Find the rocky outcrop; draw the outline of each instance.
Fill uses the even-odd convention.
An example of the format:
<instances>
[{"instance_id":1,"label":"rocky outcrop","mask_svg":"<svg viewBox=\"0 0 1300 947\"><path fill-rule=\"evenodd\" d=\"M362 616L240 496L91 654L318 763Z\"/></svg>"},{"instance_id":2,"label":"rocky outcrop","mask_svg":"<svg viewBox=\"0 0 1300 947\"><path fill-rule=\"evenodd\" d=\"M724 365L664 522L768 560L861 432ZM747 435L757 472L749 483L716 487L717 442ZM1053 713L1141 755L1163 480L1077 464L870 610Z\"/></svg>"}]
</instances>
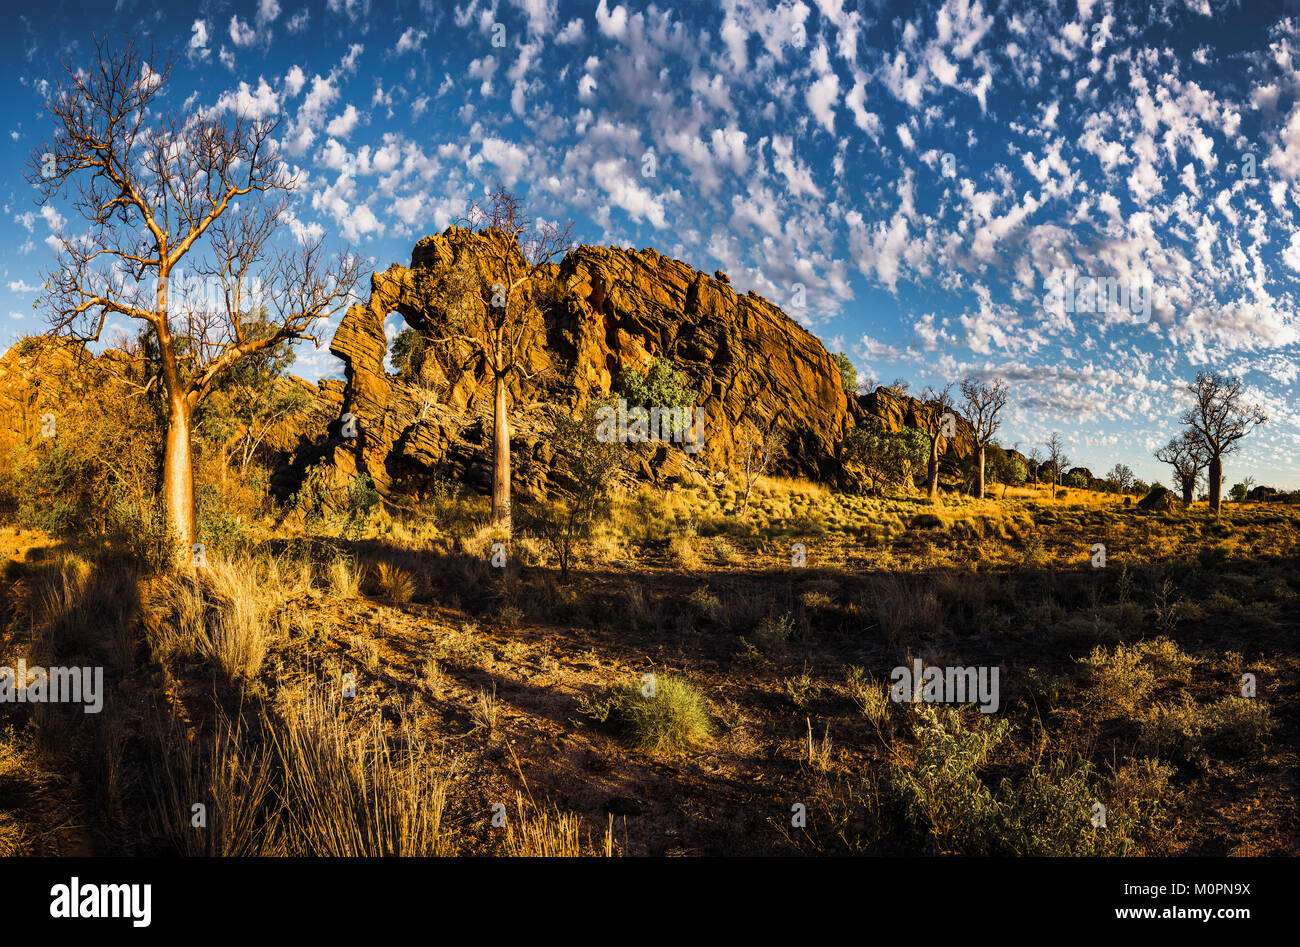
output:
<instances>
[{"instance_id":1,"label":"rocky outcrop","mask_svg":"<svg viewBox=\"0 0 1300 947\"><path fill-rule=\"evenodd\" d=\"M770 302L754 294L739 295L725 282L651 250L579 247L550 269L529 298L527 318L536 326L524 335L520 358L532 378L512 380L512 451L518 479L527 490L544 491L549 460L548 416L556 410L572 411L592 398L612 393L622 371L646 371L657 357L668 357L696 391L704 448L693 458L676 457L670 467L704 471L731 467L738 456L737 434L744 422L784 427L788 438L774 465L775 472L831 480L837 473L836 447L861 411L844 393L838 370L821 342ZM395 265L373 276L369 300L350 307L329 348L345 363L342 412L355 416L356 437L344 437L339 421L330 426L329 439L299 465L326 460L343 476L368 471L382 492L397 491L436 474L485 484L492 393L489 369L483 359L439 359L433 404L429 394L386 370L385 319L393 312L428 338L446 338L467 324L481 327L488 303L473 292L450 301L440 287L458 285L456 276L481 272L494 248L491 237L453 227L416 245L410 267Z\"/></svg>"},{"instance_id":2,"label":"rocky outcrop","mask_svg":"<svg viewBox=\"0 0 1300 947\"><path fill-rule=\"evenodd\" d=\"M5 452L38 436L42 426L42 416L47 412L57 412L60 400L67 395L53 380L64 375L77 359L87 359L85 351L79 344L55 339L34 337L23 339L0 356L0 452Z\"/></svg>"},{"instance_id":3,"label":"rocky outcrop","mask_svg":"<svg viewBox=\"0 0 1300 947\"><path fill-rule=\"evenodd\" d=\"M704 447L692 457L673 444L633 452L633 471L646 478L687 479L734 468L742 450L737 439L744 423L782 428L787 436L771 472L831 482L840 479L839 446L848 430L874 415L891 431L922 426L934 409L919 400L881 389L855 398L844 393L838 368L821 342L772 303L752 293L738 295L721 272L710 276L655 251L583 246L569 253L533 284L522 311L530 329L524 332L518 358L527 371L511 380L512 473L516 488L537 496L546 493L554 456L547 437L554 412L572 412L591 399L615 393L623 371L647 371L657 357L669 358L694 389ZM339 416L351 415L355 437L336 420L313 449L298 453L288 483L322 460L342 480L366 471L385 495L423 492L437 480L454 479L480 489L487 487L492 401L491 374L485 360L442 346L430 377L419 381L387 370L385 320L394 313L428 340L481 333L487 318L491 283L503 257L521 266L518 248L488 234L453 227L417 243L409 266L394 265L372 277L370 298L349 308L329 348L345 365ZM956 437L944 443L944 457L951 463L974 452L973 431L958 414Z\"/></svg>"},{"instance_id":4,"label":"rocky outcrop","mask_svg":"<svg viewBox=\"0 0 1300 947\"><path fill-rule=\"evenodd\" d=\"M889 432L897 432L906 427L926 430L934 419L937 409L934 405L884 387L879 387L873 392L858 396L854 420L858 423L868 416L878 419ZM952 462L974 455L977 447L973 428L960 413L953 411L955 423L955 437L941 441L943 456Z\"/></svg>"}]
</instances>

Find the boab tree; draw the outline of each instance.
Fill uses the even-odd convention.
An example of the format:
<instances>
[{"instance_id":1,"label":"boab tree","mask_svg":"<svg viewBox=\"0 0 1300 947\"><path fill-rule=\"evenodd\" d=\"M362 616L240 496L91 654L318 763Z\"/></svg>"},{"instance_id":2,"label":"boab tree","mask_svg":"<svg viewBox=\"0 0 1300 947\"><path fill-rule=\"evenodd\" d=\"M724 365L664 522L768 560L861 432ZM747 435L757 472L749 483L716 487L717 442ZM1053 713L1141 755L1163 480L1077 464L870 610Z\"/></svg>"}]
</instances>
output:
<instances>
[{"instance_id":1,"label":"boab tree","mask_svg":"<svg viewBox=\"0 0 1300 947\"><path fill-rule=\"evenodd\" d=\"M1239 379L1222 376L1216 372L1200 372L1187 388L1193 397L1193 403L1179 419L1198 434L1204 442L1208 456L1207 473L1210 508L1217 513L1221 506L1223 457L1239 449L1239 441L1258 425L1267 422L1267 417L1258 404L1243 404L1243 382Z\"/></svg>"},{"instance_id":2,"label":"boab tree","mask_svg":"<svg viewBox=\"0 0 1300 947\"><path fill-rule=\"evenodd\" d=\"M1063 470L1071 462L1065 452L1064 442L1059 432L1052 432L1045 446L1045 452L1046 458L1044 462L1052 465L1051 478L1052 495L1054 499L1061 481Z\"/></svg>"},{"instance_id":3,"label":"boab tree","mask_svg":"<svg viewBox=\"0 0 1300 947\"><path fill-rule=\"evenodd\" d=\"M1155 452L1154 457L1161 462L1171 465L1180 488L1184 504L1189 505L1194 501L1196 486L1202 472L1209 463L1209 454L1204 441L1197 430L1187 429Z\"/></svg>"},{"instance_id":4,"label":"boab tree","mask_svg":"<svg viewBox=\"0 0 1300 947\"><path fill-rule=\"evenodd\" d=\"M511 528L511 461L509 415L511 381L533 379L539 372L525 364L526 343L544 329L539 323L538 296L553 287L548 266L554 258L572 249L572 222L563 227L526 216L521 201L501 185L484 200L473 202L458 223L483 235L482 254L468 267L447 268L425 289L445 311L446 333L431 340L464 368L481 363L493 384L492 522Z\"/></svg>"},{"instance_id":5,"label":"boab tree","mask_svg":"<svg viewBox=\"0 0 1300 947\"><path fill-rule=\"evenodd\" d=\"M924 418L923 429L929 441L929 450L927 472L927 494L932 501L938 494L940 443L941 439L947 440L955 431L955 417L952 413L953 404L952 393L953 385L950 383L940 390L927 386L922 395L922 401L931 409L931 413Z\"/></svg>"},{"instance_id":6,"label":"boab tree","mask_svg":"<svg viewBox=\"0 0 1300 947\"><path fill-rule=\"evenodd\" d=\"M1008 391L1005 381L1001 378L994 380L992 384L979 382L973 378L969 378L960 383L965 411L974 431L977 452L975 496L983 498L985 489L985 460L987 448L1000 426L999 414L1008 401Z\"/></svg>"},{"instance_id":7,"label":"boab tree","mask_svg":"<svg viewBox=\"0 0 1300 947\"><path fill-rule=\"evenodd\" d=\"M115 49L100 39L89 71L66 62L65 75L47 102L55 133L32 157L27 175L43 203L65 198L88 225L85 233L58 232L58 267L46 275L43 297L53 332L90 344L98 341L111 315L143 321L152 340L149 350L165 401L162 498L174 539L187 551L195 539L195 517L191 438L192 415L222 375L242 360L291 340L313 338L319 322L347 304L360 271L359 261L345 252L329 260L318 240L280 249L273 239L288 219L289 195L299 183L281 158L273 137L279 122L240 114L170 113L162 106L171 64L157 68L131 44ZM181 263L192 264L187 277Z\"/></svg>"}]
</instances>

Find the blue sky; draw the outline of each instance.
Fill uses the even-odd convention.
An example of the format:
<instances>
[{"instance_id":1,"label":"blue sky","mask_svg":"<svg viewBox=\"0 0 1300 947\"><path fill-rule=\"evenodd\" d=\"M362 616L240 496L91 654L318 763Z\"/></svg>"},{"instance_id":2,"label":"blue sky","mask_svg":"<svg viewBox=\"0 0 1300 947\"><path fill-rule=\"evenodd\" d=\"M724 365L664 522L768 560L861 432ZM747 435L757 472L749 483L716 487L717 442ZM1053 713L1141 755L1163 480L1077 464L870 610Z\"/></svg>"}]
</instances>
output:
<instances>
[{"instance_id":1,"label":"blue sky","mask_svg":"<svg viewBox=\"0 0 1300 947\"><path fill-rule=\"evenodd\" d=\"M1239 374L1271 418L1227 464L1229 485L1248 473L1277 486L1300 487L1300 324L1295 316L1300 249L1300 11L1290 4L1215 0L851 3L844 0L681 2L674 6L531 0L424 2L257 0L167 5L121 0L117 6L45 2L16 15L2 41L11 76L1 105L0 344L43 327L33 303L57 227L76 228L68 207L37 208L22 165L50 128L41 106L61 60L86 55L93 34L133 34L176 57L167 106L282 115L284 153L304 174L291 226L358 249L377 270L408 259L414 241L451 223L471 199L499 181L517 190L542 218L575 221L579 242L652 247L770 298L881 383L903 376L916 388L972 375L1007 377L1014 395L999 440L1026 450L1061 429L1073 460L1100 473L1122 460L1146 478L1172 479L1149 453L1176 432L1184 382L1205 367ZM301 350L296 371L313 378L337 374L342 366L323 348ZM1099 300L1095 280L1127 295Z\"/></svg>"}]
</instances>

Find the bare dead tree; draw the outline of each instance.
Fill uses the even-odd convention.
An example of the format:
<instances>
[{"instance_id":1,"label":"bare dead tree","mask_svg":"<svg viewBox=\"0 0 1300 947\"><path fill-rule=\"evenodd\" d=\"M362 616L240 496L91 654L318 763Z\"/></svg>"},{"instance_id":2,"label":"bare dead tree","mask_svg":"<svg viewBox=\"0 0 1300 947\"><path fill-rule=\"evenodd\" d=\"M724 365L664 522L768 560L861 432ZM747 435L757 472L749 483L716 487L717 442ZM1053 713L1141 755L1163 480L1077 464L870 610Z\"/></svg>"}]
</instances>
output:
<instances>
[{"instance_id":1,"label":"bare dead tree","mask_svg":"<svg viewBox=\"0 0 1300 947\"><path fill-rule=\"evenodd\" d=\"M751 419L746 419L740 424L736 445L738 449L744 482L744 493L736 515L742 517L746 516L753 487L761 477L765 475L773 459L784 448L786 435L774 419L763 425Z\"/></svg>"},{"instance_id":2,"label":"bare dead tree","mask_svg":"<svg viewBox=\"0 0 1300 947\"><path fill-rule=\"evenodd\" d=\"M1180 488L1184 504L1190 505L1194 502L1196 485L1201 478L1201 473L1209 463L1209 452L1199 432L1193 429L1187 429L1155 452L1154 456L1158 461L1171 465Z\"/></svg>"},{"instance_id":3,"label":"bare dead tree","mask_svg":"<svg viewBox=\"0 0 1300 947\"><path fill-rule=\"evenodd\" d=\"M974 430L977 450L977 476L974 494L982 499L985 488L985 458L986 450L1000 426L999 414L1008 401L1008 389L1004 380L1000 378L994 380L992 384L978 382L972 377L961 382L961 388L965 412Z\"/></svg>"},{"instance_id":4,"label":"bare dead tree","mask_svg":"<svg viewBox=\"0 0 1300 947\"><path fill-rule=\"evenodd\" d=\"M458 223L487 237L481 243L482 257L472 269L450 272L432 289L446 305L448 332L431 340L463 368L481 362L493 381L493 479L491 516L494 523L511 527L511 463L509 413L511 380L532 380L539 372L524 364L525 343L542 330L533 298L547 278L550 261L572 249L572 222L564 226L527 217L520 200L500 185L483 202L474 201Z\"/></svg>"},{"instance_id":5,"label":"bare dead tree","mask_svg":"<svg viewBox=\"0 0 1300 947\"><path fill-rule=\"evenodd\" d=\"M945 431L955 430L955 417L952 413L953 406L952 391L953 385L950 383L940 390L928 386L922 394L921 400L931 409L923 424L923 428L929 440L929 455L927 471L927 492L930 499L934 500L938 495L940 441L946 441L948 436Z\"/></svg>"},{"instance_id":6,"label":"bare dead tree","mask_svg":"<svg viewBox=\"0 0 1300 947\"><path fill-rule=\"evenodd\" d=\"M1048 439L1046 446L1046 463L1052 464L1051 485L1053 500L1056 496L1056 492L1059 487L1063 470L1071 462L1065 452L1063 440L1059 432L1053 432Z\"/></svg>"},{"instance_id":7,"label":"bare dead tree","mask_svg":"<svg viewBox=\"0 0 1300 947\"><path fill-rule=\"evenodd\" d=\"M1038 474L1044 458L1041 450L1037 447L1033 447L1029 449L1027 456L1032 465L1032 473L1035 492L1038 486Z\"/></svg>"},{"instance_id":8,"label":"bare dead tree","mask_svg":"<svg viewBox=\"0 0 1300 947\"><path fill-rule=\"evenodd\" d=\"M1221 507L1223 471L1223 457L1238 450L1240 439L1268 420L1259 404L1244 404L1243 382L1239 379L1222 376L1216 372L1199 372L1194 382L1186 386L1193 398L1193 403L1181 416L1180 421L1198 432L1205 444L1208 454L1207 474L1210 508L1217 513Z\"/></svg>"},{"instance_id":9,"label":"bare dead tree","mask_svg":"<svg viewBox=\"0 0 1300 947\"><path fill-rule=\"evenodd\" d=\"M84 233L58 232L58 266L46 275L43 300L49 311L50 332L88 344L98 341L111 314L145 322L155 339L151 357L165 395L167 416L161 494L175 540L187 551L195 539L195 519L191 435L193 412L222 374L243 359L287 340L314 338L317 325L349 300L360 272L360 261L344 252L329 260L319 241L284 249L271 240L284 224L290 194L299 183L281 159L273 137L279 122L241 114L167 113L162 102L172 63L157 67L130 42L119 49L97 39L95 61L88 71L70 62L46 107L54 126L53 136L33 153L26 178L37 188L41 205L64 198L89 227ZM193 263L193 276L183 274L182 260Z\"/></svg>"}]
</instances>

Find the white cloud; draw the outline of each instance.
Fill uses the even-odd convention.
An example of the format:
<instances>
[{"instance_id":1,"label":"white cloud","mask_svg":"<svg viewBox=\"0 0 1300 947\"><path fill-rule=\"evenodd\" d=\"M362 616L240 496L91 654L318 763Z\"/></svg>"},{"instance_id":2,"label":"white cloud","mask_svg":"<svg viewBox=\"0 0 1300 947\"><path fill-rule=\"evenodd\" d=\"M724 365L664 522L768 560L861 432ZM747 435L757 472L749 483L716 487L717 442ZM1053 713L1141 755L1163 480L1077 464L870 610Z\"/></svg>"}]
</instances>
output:
<instances>
[{"instance_id":1,"label":"white cloud","mask_svg":"<svg viewBox=\"0 0 1300 947\"><path fill-rule=\"evenodd\" d=\"M218 99L212 111L218 113L229 111L239 115L257 119L265 118L278 112L280 108L279 100L270 86L264 78L259 77L257 89L251 88L247 82L240 82L236 90L223 93Z\"/></svg>"},{"instance_id":2,"label":"white cloud","mask_svg":"<svg viewBox=\"0 0 1300 947\"><path fill-rule=\"evenodd\" d=\"M348 104L343 112L332 120L326 127L325 132L332 137L347 138L356 127L360 119L361 115L353 105Z\"/></svg>"},{"instance_id":3,"label":"white cloud","mask_svg":"<svg viewBox=\"0 0 1300 947\"><path fill-rule=\"evenodd\" d=\"M229 33L232 43L239 48L250 45L256 40L256 33L254 29L234 15L231 19L229 27Z\"/></svg>"},{"instance_id":4,"label":"white cloud","mask_svg":"<svg viewBox=\"0 0 1300 947\"><path fill-rule=\"evenodd\" d=\"M581 40L584 36L585 28L583 20L579 18L574 18L556 35L555 42L560 45L565 45L575 43Z\"/></svg>"},{"instance_id":5,"label":"white cloud","mask_svg":"<svg viewBox=\"0 0 1300 947\"><path fill-rule=\"evenodd\" d=\"M413 26L405 30L399 38L395 47L395 53L399 55L405 52L414 51L418 51L427 35L426 31L416 30Z\"/></svg>"},{"instance_id":6,"label":"white cloud","mask_svg":"<svg viewBox=\"0 0 1300 947\"><path fill-rule=\"evenodd\" d=\"M834 107L839 97L839 79L833 72L829 72L816 81L806 92L806 101L815 118L829 132L834 132Z\"/></svg>"}]
</instances>

